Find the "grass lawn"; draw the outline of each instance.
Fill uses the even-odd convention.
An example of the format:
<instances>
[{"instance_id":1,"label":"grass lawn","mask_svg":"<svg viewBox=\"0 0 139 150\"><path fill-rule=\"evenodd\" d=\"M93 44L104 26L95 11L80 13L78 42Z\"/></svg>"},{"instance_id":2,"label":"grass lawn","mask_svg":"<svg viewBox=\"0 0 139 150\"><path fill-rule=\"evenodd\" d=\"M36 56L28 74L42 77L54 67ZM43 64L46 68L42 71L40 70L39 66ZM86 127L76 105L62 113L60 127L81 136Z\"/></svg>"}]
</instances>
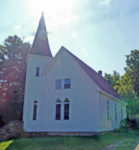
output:
<instances>
[{"instance_id":1,"label":"grass lawn","mask_svg":"<svg viewBox=\"0 0 139 150\"><path fill-rule=\"evenodd\" d=\"M139 137L139 131L130 131L127 133L104 133L103 135L95 137L52 137L34 138L22 138L9 140L0 142L0 150L101 150L101 148L102 148L113 143L121 142L117 148L115 149L118 150L131 150L136 141Z\"/></svg>"}]
</instances>

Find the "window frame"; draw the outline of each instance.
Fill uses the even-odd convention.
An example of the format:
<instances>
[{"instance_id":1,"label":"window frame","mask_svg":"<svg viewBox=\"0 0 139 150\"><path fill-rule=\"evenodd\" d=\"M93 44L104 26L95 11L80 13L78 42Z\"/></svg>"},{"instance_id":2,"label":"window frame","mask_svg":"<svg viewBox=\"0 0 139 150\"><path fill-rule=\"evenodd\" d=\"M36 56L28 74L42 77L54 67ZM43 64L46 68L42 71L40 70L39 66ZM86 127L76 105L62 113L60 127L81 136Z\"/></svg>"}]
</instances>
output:
<instances>
[{"instance_id":1,"label":"window frame","mask_svg":"<svg viewBox=\"0 0 139 150\"><path fill-rule=\"evenodd\" d=\"M70 103L69 99L66 98L64 101L64 120L69 120L70 118ZM68 110L66 110L66 106L68 106L68 109L67 107Z\"/></svg>"},{"instance_id":2,"label":"window frame","mask_svg":"<svg viewBox=\"0 0 139 150\"><path fill-rule=\"evenodd\" d=\"M40 75L40 67L36 67L36 77L39 77Z\"/></svg>"},{"instance_id":3,"label":"window frame","mask_svg":"<svg viewBox=\"0 0 139 150\"><path fill-rule=\"evenodd\" d=\"M56 79L55 82L55 89L58 90L62 89L62 79Z\"/></svg>"},{"instance_id":4,"label":"window frame","mask_svg":"<svg viewBox=\"0 0 139 150\"><path fill-rule=\"evenodd\" d=\"M55 120L63 120L61 119L62 113L61 112L62 108L62 104L60 99L57 99L55 105ZM57 112L58 107L56 106L60 106L60 109L58 114L57 115L58 110ZM59 113L59 118L57 118L57 116Z\"/></svg>"},{"instance_id":5,"label":"window frame","mask_svg":"<svg viewBox=\"0 0 139 150\"><path fill-rule=\"evenodd\" d=\"M64 81L64 89L70 89L71 87L71 79L69 78L65 78ZM70 82L67 82L68 81Z\"/></svg>"},{"instance_id":6,"label":"window frame","mask_svg":"<svg viewBox=\"0 0 139 150\"><path fill-rule=\"evenodd\" d=\"M109 111L109 100L107 100L107 120L111 119L110 118Z\"/></svg>"},{"instance_id":7,"label":"window frame","mask_svg":"<svg viewBox=\"0 0 139 150\"><path fill-rule=\"evenodd\" d=\"M35 100L33 103L33 113L32 120L35 121L37 120L37 116L38 106L38 101Z\"/></svg>"}]
</instances>

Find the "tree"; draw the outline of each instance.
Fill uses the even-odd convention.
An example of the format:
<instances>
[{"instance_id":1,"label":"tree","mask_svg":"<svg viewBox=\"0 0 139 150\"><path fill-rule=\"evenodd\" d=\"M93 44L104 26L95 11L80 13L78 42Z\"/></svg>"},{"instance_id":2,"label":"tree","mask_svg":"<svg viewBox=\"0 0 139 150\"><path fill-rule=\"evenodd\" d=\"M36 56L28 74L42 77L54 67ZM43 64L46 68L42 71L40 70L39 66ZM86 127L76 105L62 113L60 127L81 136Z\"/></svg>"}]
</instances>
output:
<instances>
[{"instance_id":1,"label":"tree","mask_svg":"<svg viewBox=\"0 0 139 150\"><path fill-rule=\"evenodd\" d=\"M125 72L121 78L119 74L120 73L118 73L114 71L113 74L105 74L104 78L105 78L122 97L128 104L127 109L128 116L131 118L136 118L137 114L139 114L139 50L132 50L130 54L126 56L126 63Z\"/></svg>"},{"instance_id":2,"label":"tree","mask_svg":"<svg viewBox=\"0 0 139 150\"><path fill-rule=\"evenodd\" d=\"M133 98L135 95L135 93L133 89L132 81L128 73L126 73L121 77L121 81L120 79L119 82L118 93L123 97L129 97Z\"/></svg>"},{"instance_id":3,"label":"tree","mask_svg":"<svg viewBox=\"0 0 139 150\"><path fill-rule=\"evenodd\" d=\"M3 57L1 65L2 65L2 74L0 77L1 82L0 95L0 109L5 123L9 122L10 120L17 119L21 118L23 101L25 79L26 61L27 55L30 49L30 44L28 43L23 42L18 36L14 35L15 36L10 36L4 41L4 45L2 45L1 50L3 52L4 58Z\"/></svg>"},{"instance_id":4,"label":"tree","mask_svg":"<svg viewBox=\"0 0 139 150\"><path fill-rule=\"evenodd\" d=\"M130 54L125 57L127 57L126 61L127 67L126 66L125 70L129 77L131 82L130 83L132 84L133 88L134 91L137 96L139 96L139 50L132 50Z\"/></svg>"},{"instance_id":5,"label":"tree","mask_svg":"<svg viewBox=\"0 0 139 150\"><path fill-rule=\"evenodd\" d=\"M109 83L109 84L113 85L112 76L113 75L109 74L105 73L104 76L104 77Z\"/></svg>"},{"instance_id":6,"label":"tree","mask_svg":"<svg viewBox=\"0 0 139 150\"><path fill-rule=\"evenodd\" d=\"M117 71L113 71L113 74L109 74L105 73L104 77L112 86L116 91L118 91L119 85L120 75Z\"/></svg>"},{"instance_id":7,"label":"tree","mask_svg":"<svg viewBox=\"0 0 139 150\"><path fill-rule=\"evenodd\" d=\"M125 72L123 76L121 77L120 78L120 74L115 71L114 71L112 75L110 74L106 74L106 72L104 78L108 81L119 94L124 97L131 97L133 98L137 96L138 98L139 96L139 50L132 50L130 54L126 56L126 64L127 66L125 68Z\"/></svg>"}]
</instances>

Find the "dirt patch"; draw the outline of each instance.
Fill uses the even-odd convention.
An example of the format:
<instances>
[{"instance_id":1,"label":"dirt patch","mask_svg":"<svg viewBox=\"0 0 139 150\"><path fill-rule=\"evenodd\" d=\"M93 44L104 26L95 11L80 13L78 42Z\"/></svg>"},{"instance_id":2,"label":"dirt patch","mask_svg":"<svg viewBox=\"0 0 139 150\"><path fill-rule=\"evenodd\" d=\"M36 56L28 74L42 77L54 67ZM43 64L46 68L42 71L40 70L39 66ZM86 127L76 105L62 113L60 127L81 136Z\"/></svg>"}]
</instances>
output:
<instances>
[{"instance_id":1,"label":"dirt patch","mask_svg":"<svg viewBox=\"0 0 139 150\"><path fill-rule=\"evenodd\" d=\"M116 144L112 144L105 147L100 150L115 150L115 148L119 146L119 143L114 143Z\"/></svg>"}]
</instances>

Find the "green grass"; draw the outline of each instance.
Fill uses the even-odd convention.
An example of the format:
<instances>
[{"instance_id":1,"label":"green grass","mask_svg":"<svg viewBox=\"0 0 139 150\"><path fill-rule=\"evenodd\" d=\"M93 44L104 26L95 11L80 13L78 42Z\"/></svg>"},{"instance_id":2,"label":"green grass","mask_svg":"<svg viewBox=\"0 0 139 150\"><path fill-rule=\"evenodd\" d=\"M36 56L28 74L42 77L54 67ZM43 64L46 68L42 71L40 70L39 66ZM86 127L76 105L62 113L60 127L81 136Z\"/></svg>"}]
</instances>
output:
<instances>
[{"instance_id":1,"label":"green grass","mask_svg":"<svg viewBox=\"0 0 139 150\"><path fill-rule=\"evenodd\" d=\"M124 140L122 144L118 146L116 150L131 150L137 139L139 134L139 131L131 131L128 133L105 133L102 135L98 137L53 137L35 138L26 138L14 139L0 142L0 150L99 150L107 145L118 142Z\"/></svg>"},{"instance_id":2,"label":"green grass","mask_svg":"<svg viewBox=\"0 0 139 150\"><path fill-rule=\"evenodd\" d=\"M139 131L130 131L124 139L122 143L121 141L121 144L115 149L118 150L132 150L134 146L135 147L136 146L136 142L139 141Z\"/></svg>"},{"instance_id":3,"label":"green grass","mask_svg":"<svg viewBox=\"0 0 139 150\"><path fill-rule=\"evenodd\" d=\"M117 150L132 150L135 144L136 140L134 139L127 139L126 141L119 145L116 149Z\"/></svg>"}]
</instances>

